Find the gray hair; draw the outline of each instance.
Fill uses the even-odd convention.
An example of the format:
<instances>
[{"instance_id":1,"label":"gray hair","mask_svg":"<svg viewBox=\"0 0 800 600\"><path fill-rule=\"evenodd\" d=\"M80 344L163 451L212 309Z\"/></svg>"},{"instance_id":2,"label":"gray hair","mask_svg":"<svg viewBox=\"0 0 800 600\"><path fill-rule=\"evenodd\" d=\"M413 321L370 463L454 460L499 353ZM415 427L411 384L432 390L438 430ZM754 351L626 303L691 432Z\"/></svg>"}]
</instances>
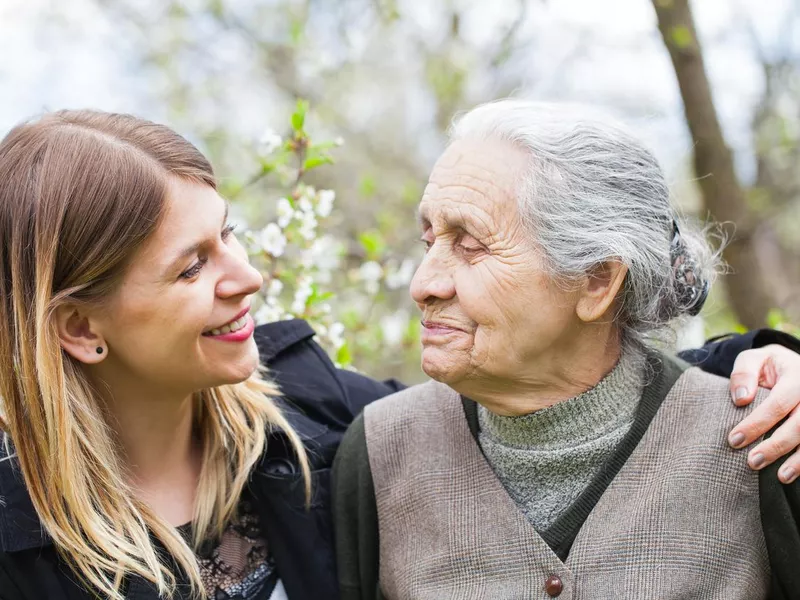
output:
<instances>
[{"instance_id":1,"label":"gray hair","mask_svg":"<svg viewBox=\"0 0 800 600\"><path fill-rule=\"evenodd\" d=\"M536 247L542 252L549 274L563 283L579 283L598 266L609 261L620 261L628 268L616 321L625 336L639 338L681 316L698 313L719 267L719 253L712 250L701 229L680 220L671 206L669 187L656 158L637 137L616 121L592 108L506 99L478 106L458 119L451 129L451 141L466 139L497 139L510 142L530 154L530 162L518 192L520 211Z\"/></svg>"}]
</instances>

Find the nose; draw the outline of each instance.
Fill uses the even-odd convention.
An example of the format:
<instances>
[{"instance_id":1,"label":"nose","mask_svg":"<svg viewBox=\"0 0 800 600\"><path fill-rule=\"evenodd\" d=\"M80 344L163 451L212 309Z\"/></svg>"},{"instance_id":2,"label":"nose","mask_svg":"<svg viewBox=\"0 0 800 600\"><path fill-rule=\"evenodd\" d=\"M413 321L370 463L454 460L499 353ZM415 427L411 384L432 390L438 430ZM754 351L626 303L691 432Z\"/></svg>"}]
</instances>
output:
<instances>
[{"instance_id":1,"label":"nose","mask_svg":"<svg viewBox=\"0 0 800 600\"><path fill-rule=\"evenodd\" d=\"M249 295L257 293L263 284L263 278L260 272L250 264L245 251L240 248L236 251L232 248L227 257L225 270L216 287L216 295L221 299Z\"/></svg>"},{"instance_id":2,"label":"nose","mask_svg":"<svg viewBox=\"0 0 800 600\"><path fill-rule=\"evenodd\" d=\"M435 254L434 246L425 256L416 271L410 284L410 293L412 298L421 308L437 300L451 300L455 295L455 287L452 272L452 267Z\"/></svg>"}]
</instances>

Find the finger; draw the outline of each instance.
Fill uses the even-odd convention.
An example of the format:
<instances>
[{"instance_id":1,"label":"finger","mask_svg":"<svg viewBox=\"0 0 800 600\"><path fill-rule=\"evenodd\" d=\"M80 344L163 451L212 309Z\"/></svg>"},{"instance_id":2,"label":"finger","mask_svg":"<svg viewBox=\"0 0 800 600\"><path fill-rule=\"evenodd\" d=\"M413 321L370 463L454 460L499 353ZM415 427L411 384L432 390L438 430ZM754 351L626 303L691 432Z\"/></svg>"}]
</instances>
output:
<instances>
[{"instance_id":1,"label":"finger","mask_svg":"<svg viewBox=\"0 0 800 600\"><path fill-rule=\"evenodd\" d=\"M786 420L768 439L763 441L750 451L748 455L748 464L752 469L759 470L765 467L781 457L790 453L800 446L800 409L795 408Z\"/></svg>"},{"instance_id":2,"label":"finger","mask_svg":"<svg viewBox=\"0 0 800 600\"><path fill-rule=\"evenodd\" d=\"M765 400L758 406L745 419L732 429L728 439L731 446L735 448L740 448L750 444L765 434L795 408L800 400L797 387L793 386L791 381L780 380L772 389Z\"/></svg>"},{"instance_id":3,"label":"finger","mask_svg":"<svg viewBox=\"0 0 800 600\"><path fill-rule=\"evenodd\" d=\"M768 353L761 349L752 349L740 353L736 358L730 378L729 387L734 404L738 406L744 406L752 402L756 395L763 366L768 358Z\"/></svg>"},{"instance_id":4,"label":"finger","mask_svg":"<svg viewBox=\"0 0 800 600\"><path fill-rule=\"evenodd\" d=\"M800 474L800 451L797 451L787 459L778 471L778 476L781 482L788 484L794 482Z\"/></svg>"}]
</instances>

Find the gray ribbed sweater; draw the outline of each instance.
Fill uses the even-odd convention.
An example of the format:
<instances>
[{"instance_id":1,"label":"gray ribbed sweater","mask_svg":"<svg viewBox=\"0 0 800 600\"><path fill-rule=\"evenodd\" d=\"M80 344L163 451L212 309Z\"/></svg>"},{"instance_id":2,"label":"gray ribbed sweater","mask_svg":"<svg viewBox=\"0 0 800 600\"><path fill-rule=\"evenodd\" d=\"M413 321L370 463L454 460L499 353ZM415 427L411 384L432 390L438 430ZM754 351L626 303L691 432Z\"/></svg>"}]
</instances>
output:
<instances>
[{"instance_id":1,"label":"gray ribbed sweater","mask_svg":"<svg viewBox=\"0 0 800 600\"><path fill-rule=\"evenodd\" d=\"M538 531L544 531L573 503L589 484L602 465L611 455L631 427L643 387L643 356L634 350L626 350L613 370L593 388L575 397L534 413L518 417L498 416L479 405L479 442L490 465L513 499Z\"/></svg>"}]
</instances>

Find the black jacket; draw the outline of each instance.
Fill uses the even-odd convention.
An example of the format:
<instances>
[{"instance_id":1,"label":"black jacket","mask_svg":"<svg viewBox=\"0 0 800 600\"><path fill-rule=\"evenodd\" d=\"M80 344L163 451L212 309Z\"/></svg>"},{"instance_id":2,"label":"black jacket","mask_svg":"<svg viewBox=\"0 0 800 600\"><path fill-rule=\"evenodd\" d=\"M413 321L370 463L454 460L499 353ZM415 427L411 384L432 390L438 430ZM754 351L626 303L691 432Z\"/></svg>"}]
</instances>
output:
<instances>
[{"instance_id":1,"label":"black jacket","mask_svg":"<svg viewBox=\"0 0 800 600\"><path fill-rule=\"evenodd\" d=\"M330 473L333 457L346 428L367 403L403 388L395 381L379 382L351 372L336 369L321 348L312 339L314 332L304 321L294 320L257 327L256 336L262 359L281 388L284 397L278 401L289 421L307 446L313 472L314 490L310 511L304 508L303 486L296 462L284 436L279 431L271 436L264 456L252 474L250 488L260 512L269 548L290 600L336 600L338 595L330 510ZM40 526L24 485L13 461L0 456L0 600L87 600L92 597L74 582L75 577L62 562ZM684 358L716 373L729 374L735 357L741 350L770 343L782 343L800 351L800 344L793 338L765 330L714 342ZM147 582L133 577L127 586L126 597L131 600L157 600L156 593ZM775 515L775 519L794 519L793 513Z\"/></svg>"},{"instance_id":2,"label":"black jacket","mask_svg":"<svg viewBox=\"0 0 800 600\"><path fill-rule=\"evenodd\" d=\"M335 600L338 596L330 511L330 470L336 449L348 425L367 403L402 388L394 381L382 383L352 372L337 370L324 352L312 339L314 332L305 321L293 320L258 327L255 334L263 363L269 367L271 376L280 386L284 397L277 400L284 413L307 447L313 476L313 496L310 510L306 512L303 484L294 456L284 435L278 431L270 437L265 454L251 475L250 489L260 513L268 546L290 600ZM46 534L41 531L37 517L13 460L1 460L0 465L0 600L87 600L92 597L74 582L75 577L58 557ZM132 578L127 586L126 597L131 600L157 600L157 594L150 584L139 578Z\"/></svg>"}]
</instances>

